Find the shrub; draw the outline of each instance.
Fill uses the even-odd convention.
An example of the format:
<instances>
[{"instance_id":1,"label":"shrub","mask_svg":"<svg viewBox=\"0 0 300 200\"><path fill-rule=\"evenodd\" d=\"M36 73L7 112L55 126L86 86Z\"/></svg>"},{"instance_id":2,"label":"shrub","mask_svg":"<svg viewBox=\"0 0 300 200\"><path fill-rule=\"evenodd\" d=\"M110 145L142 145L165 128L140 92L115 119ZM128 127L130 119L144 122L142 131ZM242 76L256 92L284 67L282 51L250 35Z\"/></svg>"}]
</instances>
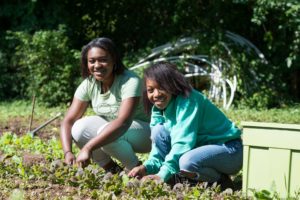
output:
<instances>
[{"instance_id":1,"label":"shrub","mask_svg":"<svg viewBox=\"0 0 300 200\"><path fill-rule=\"evenodd\" d=\"M61 103L69 101L74 92L74 89L78 82L79 78L79 51L70 49L68 45L68 39L65 35L65 31L62 26L57 30L50 30L37 31L32 35L25 32L8 32L8 39L17 41L18 43L15 47L15 56L13 59L18 70L18 78L24 82L20 92L25 97L29 98L35 95L39 101L44 103L49 106L59 105Z\"/></svg>"}]
</instances>

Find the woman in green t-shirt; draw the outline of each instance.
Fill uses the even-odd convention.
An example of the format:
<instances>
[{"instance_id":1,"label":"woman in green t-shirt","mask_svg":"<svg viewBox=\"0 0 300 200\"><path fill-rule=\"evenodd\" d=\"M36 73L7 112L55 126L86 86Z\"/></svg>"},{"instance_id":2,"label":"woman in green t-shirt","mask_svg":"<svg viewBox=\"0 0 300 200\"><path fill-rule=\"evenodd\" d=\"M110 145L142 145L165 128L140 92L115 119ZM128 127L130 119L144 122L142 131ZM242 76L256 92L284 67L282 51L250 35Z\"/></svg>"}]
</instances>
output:
<instances>
[{"instance_id":1,"label":"woman in green t-shirt","mask_svg":"<svg viewBox=\"0 0 300 200\"><path fill-rule=\"evenodd\" d=\"M122 170L112 159L113 157L121 162L128 170L138 165L139 161L135 153L144 153L149 152L151 148L150 133L149 125L142 112L142 105L140 104L141 88L141 81L139 77L132 72L127 70L123 64L114 44L109 38L98 38L93 40L83 47L81 55L81 59L82 75L84 79L77 89L74 96L72 103L65 116L62 122L61 129L61 139L66 164L77 164L85 166L91 158L107 171L114 172ZM72 151L72 138L81 150L76 158ZM90 116L82 117L87 109L90 103L96 115Z\"/></svg>"}]
</instances>

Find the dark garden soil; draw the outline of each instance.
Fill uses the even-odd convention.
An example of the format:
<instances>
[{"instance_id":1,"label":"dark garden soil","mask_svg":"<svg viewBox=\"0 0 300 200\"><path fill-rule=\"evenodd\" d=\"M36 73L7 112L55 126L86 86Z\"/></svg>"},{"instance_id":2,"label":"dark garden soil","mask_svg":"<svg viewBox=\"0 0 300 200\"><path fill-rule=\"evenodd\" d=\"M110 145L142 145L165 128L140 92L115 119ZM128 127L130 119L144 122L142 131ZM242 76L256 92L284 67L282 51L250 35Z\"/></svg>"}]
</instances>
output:
<instances>
[{"instance_id":1,"label":"dark garden soil","mask_svg":"<svg viewBox=\"0 0 300 200\"><path fill-rule=\"evenodd\" d=\"M18 199L18 195L25 195L25 199L34 199L44 197L41 199L60 199L65 196L71 196L75 199L90 199L82 195L78 195L78 188L56 184L54 184L41 180L36 180L32 183L24 182L24 180L15 177L5 181L5 183L0 183L2 191L0 194L0 199L7 199L14 198ZM19 136L29 133L29 127L30 119L19 117L9 118L9 119L5 121L0 121L0 136L7 132L15 134ZM60 123L61 119L57 119L52 122L43 128L36 132L35 136L39 137L43 140L47 140L53 137L59 138ZM30 167L34 165L44 165L47 161L43 156L39 154L35 154L24 152L22 158L24 166ZM7 164L11 161L12 157L4 154L0 150L0 162L3 162ZM44 123L48 119L39 119L33 121L32 126L32 130Z\"/></svg>"},{"instance_id":2,"label":"dark garden soil","mask_svg":"<svg viewBox=\"0 0 300 200\"><path fill-rule=\"evenodd\" d=\"M9 132L10 132L19 136L22 135L29 133L30 119L31 118L19 117L14 117L8 119L4 121L0 121L0 136L4 134L2 133ZM53 137L59 137L59 132L61 119L59 118L58 118L46 126L35 133L35 136L37 136L43 139L47 140ZM32 123L32 126L31 131L43 124L49 119L34 119Z\"/></svg>"},{"instance_id":3,"label":"dark garden soil","mask_svg":"<svg viewBox=\"0 0 300 200\"><path fill-rule=\"evenodd\" d=\"M64 197L68 197L66 199L71 196L73 200L92 199L91 198L84 194L78 192L78 188L76 187L60 185L61 184L53 184L48 182L50 181L37 180L24 182L22 179L18 179L14 178L13 180L9 180L4 184L8 184L10 188L14 184L15 189L10 189L10 191L3 191L6 188L2 188L2 192L1 193L3 194L0 194L0 199L58 199L64 199Z\"/></svg>"}]
</instances>

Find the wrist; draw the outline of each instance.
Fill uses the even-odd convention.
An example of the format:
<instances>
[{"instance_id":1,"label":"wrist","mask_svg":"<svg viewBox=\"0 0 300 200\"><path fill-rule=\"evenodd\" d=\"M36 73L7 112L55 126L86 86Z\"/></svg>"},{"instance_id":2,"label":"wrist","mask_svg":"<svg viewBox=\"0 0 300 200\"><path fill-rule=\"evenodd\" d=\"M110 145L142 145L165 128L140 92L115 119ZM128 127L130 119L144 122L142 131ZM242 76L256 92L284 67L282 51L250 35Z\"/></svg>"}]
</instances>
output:
<instances>
[{"instance_id":1,"label":"wrist","mask_svg":"<svg viewBox=\"0 0 300 200\"><path fill-rule=\"evenodd\" d=\"M86 144L82 149L84 149L89 152L93 151L92 150L92 147L90 145Z\"/></svg>"},{"instance_id":2,"label":"wrist","mask_svg":"<svg viewBox=\"0 0 300 200\"><path fill-rule=\"evenodd\" d=\"M147 171L145 166L144 165L140 165L139 168L141 172L145 175L147 175Z\"/></svg>"},{"instance_id":3,"label":"wrist","mask_svg":"<svg viewBox=\"0 0 300 200\"><path fill-rule=\"evenodd\" d=\"M142 169L146 172L147 171L145 166L144 165L140 165L141 169Z\"/></svg>"}]
</instances>

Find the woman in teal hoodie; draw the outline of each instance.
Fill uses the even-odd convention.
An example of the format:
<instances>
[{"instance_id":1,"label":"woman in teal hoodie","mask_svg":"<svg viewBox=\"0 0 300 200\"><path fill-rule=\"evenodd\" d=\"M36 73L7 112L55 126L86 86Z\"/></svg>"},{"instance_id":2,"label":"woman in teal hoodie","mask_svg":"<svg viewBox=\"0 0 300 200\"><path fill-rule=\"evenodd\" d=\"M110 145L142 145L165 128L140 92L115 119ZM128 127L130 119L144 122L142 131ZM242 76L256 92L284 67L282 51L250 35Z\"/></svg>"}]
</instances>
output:
<instances>
[{"instance_id":1,"label":"woman in teal hoodie","mask_svg":"<svg viewBox=\"0 0 300 200\"><path fill-rule=\"evenodd\" d=\"M212 183L217 182L224 189L233 187L232 182L229 175L237 173L242 167L243 153L241 137L241 131L209 100L201 93L192 88L184 76L177 69L175 65L167 62L160 62L146 69L144 73L144 81L145 85L144 98L144 103L145 109L149 114L151 111L151 129L152 149L148 159L141 165L132 169L129 173L129 176L147 179L161 180L167 182L176 177L176 182L180 181L184 179L192 183L200 181Z\"/></svg>"}]
</instances>

